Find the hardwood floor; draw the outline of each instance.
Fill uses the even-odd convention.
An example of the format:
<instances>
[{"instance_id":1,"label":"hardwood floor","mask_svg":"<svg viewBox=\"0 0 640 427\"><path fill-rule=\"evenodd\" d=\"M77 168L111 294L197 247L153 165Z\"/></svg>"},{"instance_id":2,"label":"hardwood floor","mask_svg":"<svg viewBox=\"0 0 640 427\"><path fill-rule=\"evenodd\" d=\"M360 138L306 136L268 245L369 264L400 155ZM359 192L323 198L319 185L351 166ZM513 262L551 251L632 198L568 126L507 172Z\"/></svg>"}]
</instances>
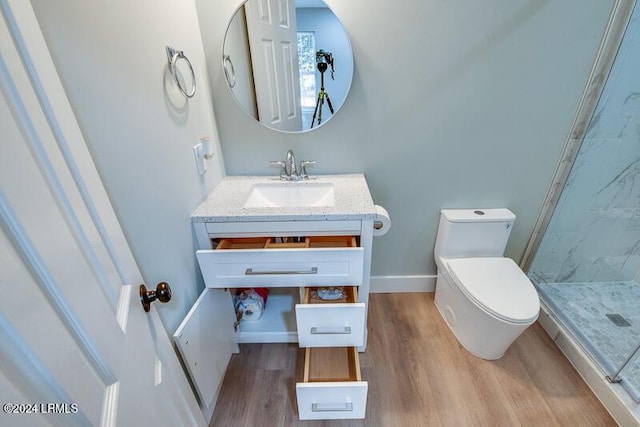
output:
<instances>
[{"instance_id":1,"label":"hardwood floor","mask_svg":"<svg viewBox=\"0 0 640 427\"><path fill-rule=\"evenodd\" d=\"M617 425L538 323L534 324L512 345L503 358L497 361L487 361L474 357L460 346L438 313L431 293L371 294L369 310L369 339L367 351L360 354L362 376L369 384L366 420L298 421L295 384L302 375L305 353L294 344L245 344L240 346L240 353L233 356L225 377L211 426L510 426L613 426Z\"/></svg>"}]
</instances>

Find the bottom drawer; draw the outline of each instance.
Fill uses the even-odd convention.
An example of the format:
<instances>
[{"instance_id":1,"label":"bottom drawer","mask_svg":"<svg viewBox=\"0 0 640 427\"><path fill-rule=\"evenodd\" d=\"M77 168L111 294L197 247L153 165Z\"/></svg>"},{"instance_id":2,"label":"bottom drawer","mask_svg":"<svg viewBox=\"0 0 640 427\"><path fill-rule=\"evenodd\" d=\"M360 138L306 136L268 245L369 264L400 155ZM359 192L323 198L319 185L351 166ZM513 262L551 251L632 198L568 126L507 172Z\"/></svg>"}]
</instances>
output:
<instances>
[{"instance_id":1,"label":"bottom drawer","mask_svg":"<svg viewBox=\"0 0 640 427\"><path fill-rule=\"evenodd\" d=\"M306 348L305 355L304 377L303 382L296 383L296 390L299 416L300 420L321 419L361 419L365 417L368 383L361 380L358 351L356 347L332 347L328 348Z\"/></svg>"}]
</instances>

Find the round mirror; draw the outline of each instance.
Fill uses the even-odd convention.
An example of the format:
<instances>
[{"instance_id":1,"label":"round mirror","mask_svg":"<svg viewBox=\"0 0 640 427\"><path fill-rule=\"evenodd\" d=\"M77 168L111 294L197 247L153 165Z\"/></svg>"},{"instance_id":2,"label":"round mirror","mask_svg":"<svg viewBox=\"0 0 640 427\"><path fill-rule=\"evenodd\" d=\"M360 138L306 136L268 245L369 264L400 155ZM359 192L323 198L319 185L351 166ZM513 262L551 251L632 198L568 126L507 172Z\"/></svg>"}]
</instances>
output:
<instances>
[{"instance_id":1,"label":"round mirror","mask_svg":"<svg viewBox=\"0 0 640 427\"><path fill-rule=\"evenodd\" d=\"M228 26L224 40L222 64L227 83L236 100L246 114L270 128L286 132L302 132L314 129L330 120L342 106L350 89L353 73L353 54L348 36L341 23L328 6L321 0L299 0L287 2L279 0L247 0L236 11Z\"/></svg>"}]
</instances>

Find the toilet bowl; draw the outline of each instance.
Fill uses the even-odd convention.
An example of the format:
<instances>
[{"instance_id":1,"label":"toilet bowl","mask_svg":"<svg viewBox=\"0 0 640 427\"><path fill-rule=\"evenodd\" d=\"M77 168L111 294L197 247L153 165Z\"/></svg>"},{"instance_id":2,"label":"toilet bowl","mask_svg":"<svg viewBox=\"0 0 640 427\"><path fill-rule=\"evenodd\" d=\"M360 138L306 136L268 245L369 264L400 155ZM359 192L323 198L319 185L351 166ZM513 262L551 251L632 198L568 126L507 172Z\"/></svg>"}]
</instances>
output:
<instances>
[{"instance_id":1,"label":"toilet bowl","mask_svg":"<svg viewBox=\"0 0 640 427\"><path fill-rule=\"evenodd\" d=\"M540 307L538 295L531 282L513 260L502 256L516 216L507 209L442 210L434 254L438 269L435 296L435 303L441 315L462 346L477 357L490 360L499 359L519 335L537 320Z\"/></svg>"}]
</instances>

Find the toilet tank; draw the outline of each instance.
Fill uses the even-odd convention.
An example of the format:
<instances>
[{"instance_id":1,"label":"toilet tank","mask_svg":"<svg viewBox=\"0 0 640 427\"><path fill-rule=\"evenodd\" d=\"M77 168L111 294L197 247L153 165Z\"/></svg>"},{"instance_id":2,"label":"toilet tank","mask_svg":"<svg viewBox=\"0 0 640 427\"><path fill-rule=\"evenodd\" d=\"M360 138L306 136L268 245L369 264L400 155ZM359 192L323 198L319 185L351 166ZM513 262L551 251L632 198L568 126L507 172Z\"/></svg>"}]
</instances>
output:
<instances>
[{"instance_id":1,"label":"toilet tank","mask_svg":"<svg viewBox=\"0 0 640 427\"><path fill-rule=\"evenodd\" d=\"M441 258L486 257L502 257L508 241L515 218L514 214L508 209L502 208L498 209L442 209L441 213L434 252L435 259Z\"/></svg>"}]
</instances>

